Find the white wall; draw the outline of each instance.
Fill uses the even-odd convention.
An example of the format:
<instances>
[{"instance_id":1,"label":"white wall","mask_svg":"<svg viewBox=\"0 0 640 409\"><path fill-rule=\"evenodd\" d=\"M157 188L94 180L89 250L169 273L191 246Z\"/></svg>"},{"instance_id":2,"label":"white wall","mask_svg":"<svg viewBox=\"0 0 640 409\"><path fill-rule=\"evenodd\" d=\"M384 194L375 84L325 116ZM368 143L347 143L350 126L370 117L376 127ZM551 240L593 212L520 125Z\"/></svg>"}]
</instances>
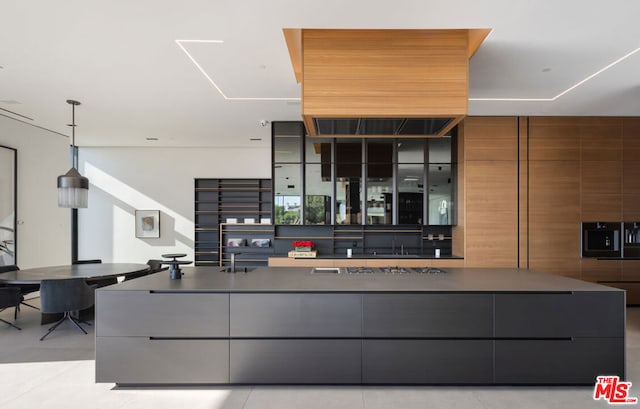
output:
<instances>
[{"instance_id":1,"label":"white wall","mask_svg":"<svg viewBox=\"0 0 640 409\"><path fill-rule=\"evenodd\" d=\"M194 234L194 178L271 178L271 155L269 147L259 148L80 148L80 172L90 180L89 208L79 210L79 259L101 259L105 262L145 262L149 259L158 259L164 253L187 253L189 260L193 260ZM134 214L136 210L160 210L160 238L135 238Z\"/></svg>"},{"instance_id":2,"label":"white wall","mask_svg":"<svg viewBox=\"0 0 640 409\"><path fill-rule=\"evenodd\" d=\"M70 169L69 146L69 139L57 134L46 131L0 116L0 144L17 149L18 173L17 216L18 220L17 233L17 263L21 269L52 265L69 264L71 260L70 239L70 210L57 207L57 176L65 173Z\"/></svg>"}]
</instances>

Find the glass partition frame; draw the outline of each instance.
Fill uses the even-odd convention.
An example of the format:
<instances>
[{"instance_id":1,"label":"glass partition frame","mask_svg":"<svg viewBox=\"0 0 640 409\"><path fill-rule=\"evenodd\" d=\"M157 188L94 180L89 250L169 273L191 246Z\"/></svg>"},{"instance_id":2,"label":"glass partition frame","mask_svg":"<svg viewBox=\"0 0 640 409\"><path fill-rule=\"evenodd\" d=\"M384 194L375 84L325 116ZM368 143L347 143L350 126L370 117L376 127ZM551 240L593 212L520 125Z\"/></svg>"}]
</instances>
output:
<instances>
[{"instance_id":1,"label":"glass partition frame","mask_svg":"<svg viewBox=\"0 0 640 409\"><path fill-rule=\"evenodd\" d=\"M5 265L17 265L17 159L17 149L0 145L0 172L3 172L0 176L0 266Z\"/></svg>"},{"instance_id":2,"label":"glass partition frame","mask_svg":"<svg viewBox=\"0 0 640 409\"><path fill-rule=\"evenodd\" d=\"M438 138L332 138L307 136L300 121L283 122L289 131L294 126L300 126L299 143L292 144L299 147L300 162L276 162L276 138L279 121L272 124L272 165L274 184L274 223L278 224L275 215L275 207L279 202L277 184L279 169L290 168L295 164L296 179L300 181L300 187L296 186L295 195L299 195L300 210L298 224L340 224L345 223L367 225L380 223L380 215L370 214L371 195L381 186L380 195L383 209L390 208L391 217L384 216L384 224L450 225L455 224L454 202L455 198L455 129L452 137ZM392 180L369 177L369 167L377 163L375 159L369 158L368 145L383 142L391 142L392 156ZM447 198L447 213L445 218L430 211L430 193L435 196L443 192L431 192L431 181L440 167L448 172ZM399 217L401 193L422 193L422 217ZM346 197L339 200L337 192L344 185L357 185L359 191L350 195L349 207L354 208L352 201L357 198L359 215L346 217L341 208L347 202ZM342 143L360 144L360 160L354 157L341 164L337 163L337 151ZM406 195L402 204L407 205L407 197L411 196L409 203L415 206L420 200L413 195ZM319 190L314 186L319 168L321 184L326 186ZM278 159L292 158L296 160L297 156L279 154ZM406 182L407 178L415 181L415 187L409 187ZM318 149L317 143L326 145ZM326 197L330 188L330 199ZM411 172L404 175L411 168Z\"/></svg>"}]
</instances>

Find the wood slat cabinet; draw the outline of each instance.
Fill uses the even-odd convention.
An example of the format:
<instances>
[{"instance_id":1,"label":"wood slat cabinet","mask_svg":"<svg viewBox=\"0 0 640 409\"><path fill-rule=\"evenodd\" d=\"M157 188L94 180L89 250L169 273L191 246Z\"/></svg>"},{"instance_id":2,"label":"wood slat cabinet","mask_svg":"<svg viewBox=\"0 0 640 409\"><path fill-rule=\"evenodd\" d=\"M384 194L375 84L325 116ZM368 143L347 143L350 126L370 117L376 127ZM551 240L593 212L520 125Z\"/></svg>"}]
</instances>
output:
<instances>
[{"instance_id":1,"label":"wood slat cabinet","mask_svg":"<svg viewBox=\"0 0 640 409\"><path fill-rule=\"evenodd\" d=\"M465 265L477 267L518 267L518 184L519 180L518 167L518 117L483 117L465 119L462 124L464 171L464 221Z\"/></svg>"}]
</instances>

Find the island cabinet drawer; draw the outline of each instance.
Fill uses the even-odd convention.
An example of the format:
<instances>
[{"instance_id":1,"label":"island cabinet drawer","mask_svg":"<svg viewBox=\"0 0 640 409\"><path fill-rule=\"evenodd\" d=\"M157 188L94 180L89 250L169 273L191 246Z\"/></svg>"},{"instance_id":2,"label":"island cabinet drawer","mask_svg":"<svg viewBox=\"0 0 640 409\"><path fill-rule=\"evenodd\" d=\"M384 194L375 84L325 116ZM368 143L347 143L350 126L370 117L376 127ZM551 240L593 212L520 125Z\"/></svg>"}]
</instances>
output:
<instances>
[{"instance_id":1,"label":"island cabinet drawer","mask_svg":"<svg viewBox=\"0 0 640 409\"><path fill-rule=\"evenodd\" d=\"M272 384L281 383L296 384L319 383L334 384L349 383L361 383L361 340L332 340L328 339L290 340L275 340L230 340L230 382L244 384Z\"/></svg>"},{"instance_id":2,"label":"island cabinet drawer","mask_svg":"<svg viewBox=\"0 0 640 409\"><path fill-rule=\"evenodd\" d=\"M228 383L229 340L178 339L152 339L141 337L96 337L96 382L135 383Z\"/></svg>"},{"instance_id":3,"label":"island cabinet drawer","mask_svg":"<svg viewBox=\"0 0 640 409\"><path fill-rule=\"evenodd\" d=\"M103 336L192 337L228 337L229 313L229 295L212 293L193 293L134 291L109 291L96 291L96 336Z\"/></svg>"},{"instance_id":4,"label":"island cabinet drawer","mask_svg":"<svg viewBox=\"0 0 640 409\"><path fill-rule=\"evenodd\" d=\"M563 340L497 340L495 350L495 382L501 384L586 384L593 385L597 375L617 375L624 378L624 338L578 338Z\"/></svg>"},{"instance_id":5,"label":"island cabinet drawer","mask_svg":"<svg viewBox=\"0 0 640 409\"><path fill-rule=\"evenodd\" d=\"M293 294L230 294L230 333L232 337L314 337L318 338L361 337L361 296L357 294L295 293Z\"/></svg>"},{"instance_id":6,"label":"island cabinet drawer","mask_svg":"<svg viewBox=\"0 0 640 409\"><path fill-rule=\"evenodd\" d=\"M367 294L363 296L363 331L365 337L393 338L412 337L491 337L493 329L493 299L491 294L466 294L452 293L441 294L430 293L426 294Z\"/></svg>"},{"instance_id":7,"label":"island cabinet drawer","mask_svg":"<svg viewBox=\"0 0 640 409\"><path fill-rule=\"evenodd\" d=\"M489 340L363 340L363 383L368 384L476 384L482 384L493 383L493 341Z\"/></svg>"},{"instance_id":8,"label":"island cabinet drawer","mask_svg":"<svg viewBox=\"0 0 640 409\"><path fill-rule=\"evenodd\" d=\"M625 325L625 308L624 293L615 291L597 292L543 293L495 294L495 313L496 337L535 338L576 337L624 337Z\"/></svg>"}]
</instances>

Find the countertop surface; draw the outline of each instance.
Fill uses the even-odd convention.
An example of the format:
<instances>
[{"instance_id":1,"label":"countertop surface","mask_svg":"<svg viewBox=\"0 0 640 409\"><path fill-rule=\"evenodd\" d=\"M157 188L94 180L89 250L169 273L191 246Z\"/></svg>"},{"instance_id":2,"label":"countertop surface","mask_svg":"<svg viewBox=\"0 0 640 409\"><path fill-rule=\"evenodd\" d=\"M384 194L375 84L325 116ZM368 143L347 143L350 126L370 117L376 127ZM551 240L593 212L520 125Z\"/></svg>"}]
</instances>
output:
<instances>
[{"instance_id":1,"label":"countertop surface","mask_svg":"<svg viewBox=\"0 0 640 409\"><path fill-rule=\"evenodd\" d=\"M226 292L355 292L545 292L596 291L624 291L615 288L555 275L516 269L454 268L445 268L446 274L420 274L415 272L400 274L387 274L376 268L372 274L348 274L346 268L339 268L340 274L327 270L313 273L314 268L291 267L262 267L247 273L229 273L221 272L219 267L187 267L182 269L183 273L182 280L170 280L168 271L163 271L96 290L99 291L128 290L153 291Z\"/></svg>"}]
</instances>

